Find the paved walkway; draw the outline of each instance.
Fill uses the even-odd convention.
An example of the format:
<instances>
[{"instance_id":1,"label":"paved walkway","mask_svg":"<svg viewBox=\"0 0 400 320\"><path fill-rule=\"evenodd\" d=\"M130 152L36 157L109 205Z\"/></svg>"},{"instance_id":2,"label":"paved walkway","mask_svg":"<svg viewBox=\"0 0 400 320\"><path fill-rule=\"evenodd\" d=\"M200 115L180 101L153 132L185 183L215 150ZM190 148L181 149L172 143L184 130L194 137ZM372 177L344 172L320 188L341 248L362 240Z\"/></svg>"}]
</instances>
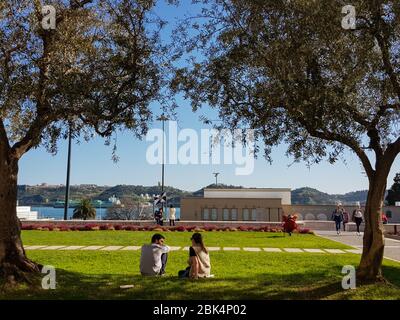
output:
<instances>
[{"instance_id":1,"label":"paved walkway","mask_svg":"<svg viewBox=\"0 0 400 320\"><path fill-rule=\"evenodd\" d=\"M363 247L363 233L361 233L361 236L357 236L355 232L343 232L339 235L337 235L336 231L315 231L316 234L325 238L338 242L351 246L361 251ZM390 259L395 260L400 262L400 241L388 238L385 238L385 244L384 257Z\"/></svg>"},{"instance_id":2,"label":"paved walkway","mask_svg":"<svg viewBox=\"0 0 400 320\"><path fill-rule=\"evenodd\" d=\"M276 252L299 253L311 253L334 254L340 254L353 253L360 254L362 250L356 249L337 249L295 248L271 248L249 247L208 247L208 251L236 251L259 252ZM73 250L86 251L136 251L140 250L141 246L98 246L94 245L88 246L65 246L59 245L55 246L37 245L27 245L23 247L27 250L41 250L62 251L66 250L69 251ZM171 246L170 249L172 251L188 251L190 247L177 247Z\"/></svg>"}]
</instances>

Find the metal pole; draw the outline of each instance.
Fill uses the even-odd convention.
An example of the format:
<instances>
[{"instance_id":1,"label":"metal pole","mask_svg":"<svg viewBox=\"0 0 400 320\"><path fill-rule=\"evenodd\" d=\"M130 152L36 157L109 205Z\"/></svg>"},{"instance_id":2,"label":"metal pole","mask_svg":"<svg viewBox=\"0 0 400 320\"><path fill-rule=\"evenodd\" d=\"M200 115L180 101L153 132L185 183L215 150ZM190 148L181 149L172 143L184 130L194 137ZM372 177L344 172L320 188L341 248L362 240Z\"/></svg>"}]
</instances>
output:
<instances>
[{"instance_id":1,"label":"metal pole","mask_svg":"<svg viewBox=\"0 0 400 320\"><path fill-rule=\"evenodd\" d=\"M164 133L165 125L165 121L163 117L162 119L162 128L163 134L162 151L162 181L161 194L163 193L164 189L164 145L165 131Z\"/></svg>"},{"instance_id":2,"label":"metal pole","mask_svg":"<svg viewBox=\"0 0 400 320\"><path fill-rule=\"evenodd\" d=\"M161 195L163 194L164 190L164 177L165 167L164 169L165 163L164 165L165 159L164 149L165 147L165 140L164 142L165 136L165 118L163 114L162 124L163 130L163 140L162 149L163 147L162 154L162 188ZM165 204L166 203L162 202L163 212L163 217L165 214Z\"/></svg>"},{"instance_id":3,"label":"metal pole","mask_svg":"<svg viewBox=\"0 0 400 320\"><path fill-rule=\"evenodd\" d=\"M70 176L71 156L71 150L72 136L71 123L69 126L68 151L67 168L66 187L65 201L64 210L64 220L67 220L68 218L69 199L70 187Z\"/></svg>"}]
</instances>

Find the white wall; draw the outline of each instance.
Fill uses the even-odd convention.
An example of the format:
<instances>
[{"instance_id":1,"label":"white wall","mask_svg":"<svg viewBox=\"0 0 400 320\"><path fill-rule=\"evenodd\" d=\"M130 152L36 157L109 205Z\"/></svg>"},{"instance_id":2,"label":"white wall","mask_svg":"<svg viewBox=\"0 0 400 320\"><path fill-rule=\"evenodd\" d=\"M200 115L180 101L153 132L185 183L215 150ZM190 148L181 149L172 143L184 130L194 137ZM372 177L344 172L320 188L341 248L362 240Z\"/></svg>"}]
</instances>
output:
<instances>
[{"instance_id":1,"label":"white wall","mask_svg":"<svg viewBox=\"0 0 400 320\"><path fill-rule=\"evenodd\" d=\"M283 205L291 205L291 193L290 189L279 189L275 190L271 189L260 190L254 189L234 189L230 190L224 189L204 189L204 198L246 198L277 199L281 199Z\"/></svg>"}]
</instances>

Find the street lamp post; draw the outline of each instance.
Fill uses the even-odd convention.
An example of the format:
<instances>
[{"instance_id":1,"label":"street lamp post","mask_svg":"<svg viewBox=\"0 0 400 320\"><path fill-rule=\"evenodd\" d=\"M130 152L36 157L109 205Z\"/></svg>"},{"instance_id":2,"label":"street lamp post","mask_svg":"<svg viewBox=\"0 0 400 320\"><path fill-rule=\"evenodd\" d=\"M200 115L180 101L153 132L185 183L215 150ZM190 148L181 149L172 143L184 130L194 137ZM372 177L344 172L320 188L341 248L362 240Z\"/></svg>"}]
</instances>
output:
<instances>
[{"instance_id":1,"label":"street lamp post","mask_svg":"<svg viewBox=\"0 0 400 320\"><path fill-rule=\"evenodd\" d=\"M68 150L67 167L66 187L65 199L64 210L64 220L67 220L68 218L69 199L70 187L70 177L71 157L71 149L72 139L72 135L71 122L69 125Z\"/></svg>"},{"instance_id":2,"label":"street lamp post","mask_svg":"<svg viewBox=\"0 0 400 320\"><path fill-rule=\"evenodd\" d=\"M161 196L164 192L164 184L165 166L165 151L164 153L165 145L165 121L166 121L170 120L163 114L156 120L162 121L162 130L163 134L162 145L162 173L161 192ZM165 214L164 209L164 202L162 202L163 214Z\"/></svg>"},{"instance_id":3,"label":"street lamp post","mask_svg":"<svg viewBox=\"0 0 400 320\"><path fill-rule=\"evenodd\" d=\"M213 173L214 177L215 175L216 181L216 188L218 184L218 178L217 178L220 173L218 172Z\"/></svg>"}]
</instances>

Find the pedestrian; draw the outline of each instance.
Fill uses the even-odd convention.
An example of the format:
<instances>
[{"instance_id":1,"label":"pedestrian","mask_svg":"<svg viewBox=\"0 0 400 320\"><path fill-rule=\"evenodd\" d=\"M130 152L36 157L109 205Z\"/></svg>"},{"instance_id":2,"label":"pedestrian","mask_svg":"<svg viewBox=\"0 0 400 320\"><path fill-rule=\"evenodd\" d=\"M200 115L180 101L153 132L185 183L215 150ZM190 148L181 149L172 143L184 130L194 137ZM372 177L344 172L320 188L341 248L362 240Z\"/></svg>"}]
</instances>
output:
<instances>
[{"instance_id":1,"label":"pedestrian","mask_svg":"<svg viewBox=\"0 0 400 320\"><path fill-rule=\"evenodd\" d=\"M159 210L159 225L162 226L163 226L163 217L164 219L163 214L163 209L162 206Z\"/></svg>"},{"instance_id":2,"label":"pedestrian","mask_svg":"<svg viewBox=\"0 0 400 320\"><path fill-rule=\"evenodd\" d=\"M387 224L388 223L388 219L385 213L383 211L381 215L381 216L383 224Z\"/></svg>"},{"instance_id":3,"label":"pedestrian","mask_svg":"<svg viewBox=\"0 0 400 320\"><path fill-rule=\"evenodd\" d=\"M356 233L359 237L361 235L360 230L360 226L363 220L363 214L361 208L361 206L359 202L357 202L357 207L353 212L352 216L352 220L356 223L357 229Z\"/></svg>"},{"instance_id":4,"label":"pedestrian","mask_svg":"<svg viewBox=\"0 0 400 320\"><path fill-rule=\"evenodd\" d=\"M156 222L157 225L159 225L159 211L157 208L156 211L154 213L154 218Z\"/></svg>"},{"instance_id":5,"label":"pedestrian","mask_svg":"<svg viewBox=\"0 0 400 320\"><path fill-rule=\"evenodd\" d=\"M169 222L170 226L175 226L176 213L176 209L174 208L172 204L171 203L169 210Z\"/></svg>"},{"instance_id":6,"label":"pedestrian","mask_svg":"<svg viewBox=\"0 0 400 320\"><path fill-rule=\"evenodd\" d=\"M346 225L349 221L349 214L344 208L343 211L343 231L346 231Z\"/></svg>"},{"instance_id":7,"label":"pedestrian","mask_svg":"<svg viewBox=\"0 0 400 320\"><path fill-rule=\"evenodd\" d=\"M338 203L336 209L333 211L332 216L332 220L335 221L336 229L336 231L338 235L342 232L340 231L341 227L341 224L343 220L343 210L341 206L341 203Z\"/></svg>"}]
</instances>

